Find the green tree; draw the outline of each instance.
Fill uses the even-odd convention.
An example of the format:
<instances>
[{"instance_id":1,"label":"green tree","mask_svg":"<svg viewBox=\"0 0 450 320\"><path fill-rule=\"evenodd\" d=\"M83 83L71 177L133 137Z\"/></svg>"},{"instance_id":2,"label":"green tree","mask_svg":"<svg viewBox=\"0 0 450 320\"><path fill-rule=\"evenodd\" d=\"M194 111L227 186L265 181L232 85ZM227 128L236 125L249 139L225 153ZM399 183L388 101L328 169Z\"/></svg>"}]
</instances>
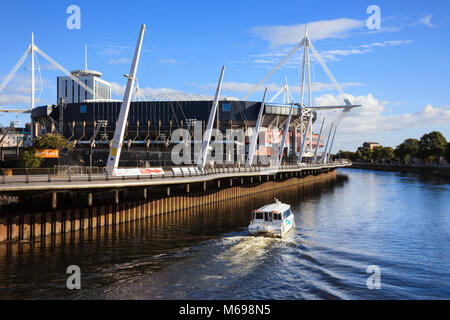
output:
<instances>
[{"instance_id":1,"label":"green tree","mask_svg":"<svg viewBox=\"0 0 450 320\"><path fill-rule=\"evenodd\" d=\"M383 159L386 161L390 161L394 159L395 157L394 149L391 147L384 147L383 150Z\"/></svg>"},{"instance_id":2,"label":"green tree","mask_svg":"<svg viewBox=\"0 0 450 320\"><path fill-rule=\"evenodd\" d=\"M419 154L421 158L429 162L435 161L439 159L439 157L444 156L445 152L446 152L447 142L446 138L440 132L434 131L422 136L419 142Z\"/></svg>"},{"instance_id":3,"label":"green tree","mask_svg":"<svg viewBox=\"0 0 450 320\"><path fill-rule=\"evenodd\" d=\"M339 150L340 151L336 154L335 158L340 159L346 159L353 160L355 155L355 153L354 152Z\"/></svg>"},{"instance_id":4,"label":"green tree","mask_svg":"<svg viewBox=\"0 0 450 320\"><path fill-rule=\"evenodd\" d=\"M31 148L27 148L22 154L19 160L20 166L26 168L37 168L41 166L43 159L36 156L35 152L36 150L55 149L61 150L66 149L72 149L72 146L67 140L64 136L57 134L53 134L45 134L41 136L36 138Z\"/></svg>"},{"instance_id":5,"label":"green tree","mask_svg":"<svg viewBox=\"0 0 450 320\"><path fill-rule=\"evenodd\" d=\"M355 156L356 160L363 161L370 161L372 160L373 150L369 148L365 147L367 148L359 148L356 153Z\"/></svg>"},{"instance_id":6,"label":"green tree","mask_svg":"<svg viewBox=\"0 0 450 320\"><path fill-rule=\"evenodd\" d=\"M36 138L33 147L40 150L47 149L56 149L61 150L66 149L70 149L73 147L72 146L67 140L64 136L57 134L45 134L41 136Z\"/></svg>"},{"instance_id":7,"label":"green tree","mask_svg":"<svg viewBox=\"0 0 450 320\"><path fill-rule=\"evenodd\" d=\"M36 156L34 148L28 148L23 151L19 160L19 165L24 168L39 168L42 162L42 159Z\"/></svg>"},{"instance_id":8,"label":"green tree","mask_svg":"<svg viewBox=\"0 0 450 320\"><path fill-rule=\"evenodd\" d=\"M450 163L450 142L448 142L446 148L446 153L445 157L447 162Z\"/></svg>"},{"instance_id":9,"label":"green tree","mask_svg":"<svg viewBox=\"0 0 450 320\"><path fill-rule=\"evenodd\" d=\"M372 159L378 161L389 161L393 159L394 157L394 152L393 148L389 147L386 147L380 146L374 148L372 156Z\"/></svg>"},{"instance_id":10,"label":"green tree","mask_svg":"<svg viewBox=\"0 0 450 320\"><path fill-rule=\"evenodd\" d=\"M419 140L411 138L405 140L399 145L396 147L395 151L395 155L398 159L406 164L412 157L418 157L419 151Z\"/></svg>"},{"instance_id":11,"label":"green tree","mask_svg":"<svg viewBox=\"0 0 450 320\"><path fill-rule=\"evenodd\" d=\"M384 154L383 149L385 148L381 146L380 146L373 148L372 159L376 161L380 161L383 160Z\"/></svg>"}]
</instances>

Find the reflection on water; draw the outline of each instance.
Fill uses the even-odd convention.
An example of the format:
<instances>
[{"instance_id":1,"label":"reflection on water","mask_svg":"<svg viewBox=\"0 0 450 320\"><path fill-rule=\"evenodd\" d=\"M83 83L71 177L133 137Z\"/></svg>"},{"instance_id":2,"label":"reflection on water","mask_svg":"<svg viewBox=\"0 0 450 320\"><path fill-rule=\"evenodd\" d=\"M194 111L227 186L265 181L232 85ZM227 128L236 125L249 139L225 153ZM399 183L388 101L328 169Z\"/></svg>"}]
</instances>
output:
<instances>
[{"instance_id":1,"label":"reflection on water","mask_svg":"<svg viewBox=\"0 0 450 320\"><path fill-rule=\"evenodd\" d=\"M450 185L445 181L398 173L347 169L342 170L337 182L322 183L314 186L299 186L262 194L246 199L231 200L212 205L98 230L56 236L40 243L24 243L0 246L0 298L77 298L100 299L370 299L449 298L450 286L449 268ZM296 220L296 228L283 239L248 236L246 229L252 210L272 201L274 197L291 204ZM82 290L72 291L66 289L66 268L70 265L79 265L82 272ZM366 267L377 264L381 269L381 290L368 290Z\"/></svg>"}]
</instances>

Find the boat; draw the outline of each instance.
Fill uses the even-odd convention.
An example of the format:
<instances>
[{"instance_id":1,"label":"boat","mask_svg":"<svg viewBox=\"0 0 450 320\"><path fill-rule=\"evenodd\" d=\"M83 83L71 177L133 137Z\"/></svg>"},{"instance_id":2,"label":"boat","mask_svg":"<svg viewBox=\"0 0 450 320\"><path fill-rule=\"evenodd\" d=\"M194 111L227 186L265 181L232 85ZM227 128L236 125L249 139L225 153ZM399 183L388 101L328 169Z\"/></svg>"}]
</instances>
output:
<instances>
[{"instance_id":1,"label":"boat","mask_svg":"<svg viewBox=\"0 0 450 320\"><path fill-rule=\"evenodd\" d=\"M295 224L294 217L291 211L290 205L282 203L278 199L274 199L275 202L264 206L259 209L252 212L252 220L248 228L249 234L254 235L265 235L282 238L290 231L294 228Z\"/></svg>"}]
</instances>

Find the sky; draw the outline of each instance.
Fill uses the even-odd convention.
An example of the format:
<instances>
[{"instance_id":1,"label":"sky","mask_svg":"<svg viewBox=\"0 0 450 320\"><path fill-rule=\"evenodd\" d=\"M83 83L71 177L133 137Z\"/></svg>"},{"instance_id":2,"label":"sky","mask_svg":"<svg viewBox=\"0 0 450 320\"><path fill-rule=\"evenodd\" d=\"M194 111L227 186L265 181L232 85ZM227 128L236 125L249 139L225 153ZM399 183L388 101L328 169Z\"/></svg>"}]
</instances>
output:
<instances>
[{"instance_id":1,"label":"sky","mask_svg":"<svg viewBox=\"0 0 450 320\"><path fill-rule=\"evenodd\" d=\"M88 46L88 68L101 71L104 79L113 83L113 98L121 99L126 81L123 75L128 74L141 23L147 26L137 77L144 96L153 98L174 97L202 98L214 95L222 64L226 66L222 96L241 98L257 83L303 38L306 23L313 44L352 103L363 105L348 114L339 125L334 150L354 150L365 141L374 141L393 148L407 138L420 138L424 133L435 130L441 131L450 141L450 62L450 1L423 1L267 1L263 0L195 1L19 1L2 2L0 14L0 82L7 75L28 47L34 31L36 45L68 70L84 69L84 45ZM294 101L300 101L300 68L302 53L301 49L255 92L248 100L260 101L266 86L270 96L274 95L287 79ZM30 61L29 57L0 95L0 108L30 108ZM344 104L316 60L311 55L312 105ZM42 57L38 56L37 105L56 104L56 77L63 75ZM66 11L72 4L80 7L80 29L69 29L66 22L73 14ZM22 126L29 121L29 115L0 114L0 124L7 125L12 120L20 120ZM339 113L334 111L318 113L328 126ZM379 26L373 18L374 11L367 9L376 4L380 13ZM322 121L318 121L313 130L318 132Z\"/></svg>"}]
</instances>

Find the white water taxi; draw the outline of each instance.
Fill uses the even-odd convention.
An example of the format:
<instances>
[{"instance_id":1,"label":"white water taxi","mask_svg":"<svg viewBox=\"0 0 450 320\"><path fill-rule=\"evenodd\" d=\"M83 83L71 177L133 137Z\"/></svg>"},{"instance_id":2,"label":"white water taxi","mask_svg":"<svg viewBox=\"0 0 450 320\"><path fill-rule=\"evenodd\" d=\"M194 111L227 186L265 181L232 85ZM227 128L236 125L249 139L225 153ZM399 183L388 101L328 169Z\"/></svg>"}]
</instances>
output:
<instances>
[{"instance_id":1,"label":"white water taxi","mask_svg":"<svg viewBox=\"0 0 450 320\"><path fill-rule=\"evenodd\" d=\"M257 210L253 211L252 216L252 220L248 228L249 233L252 235L265 234L277 237L282 237L294 228L295 224L293 215L291 211L290 205L282 203L277 199L275 199L275 203L269 204Z\"/></svg>"}]
</instances>

